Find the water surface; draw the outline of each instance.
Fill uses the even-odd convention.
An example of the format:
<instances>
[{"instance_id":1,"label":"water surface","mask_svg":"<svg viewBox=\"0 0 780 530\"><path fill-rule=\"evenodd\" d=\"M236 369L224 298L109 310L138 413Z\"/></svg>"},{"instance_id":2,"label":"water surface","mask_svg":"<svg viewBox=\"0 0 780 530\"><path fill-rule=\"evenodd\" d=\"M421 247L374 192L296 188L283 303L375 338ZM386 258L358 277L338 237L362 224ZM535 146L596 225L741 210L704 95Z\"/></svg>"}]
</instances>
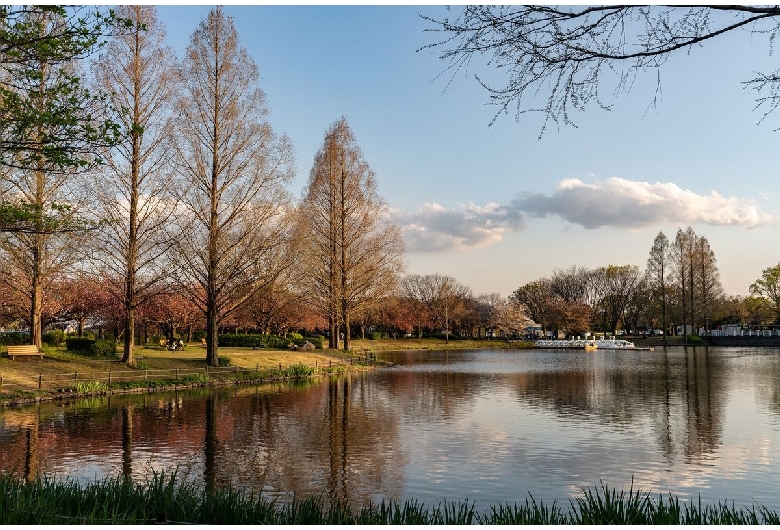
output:
<instances>
[{"instance_id":1,"label":"water surface","mask_svg":"<svg viewBox=\"0 0 780 530\"><path fill-rule=\"evenodd\" d=\"M537 500L561 502L602 481L611 486L677 494L683 499L728 500L744 506L756 501L780 512L780 467L775 458L780 448L780 351L775 349L671 348L665 351L619 351L495 350L442 352L419 351L383 354L397 366L362 374L309 382L147 395L118 396L0 411L0 468L29 476L42 473L86 481L122 473L141 479L152 470L171 469L211 487L221 483L289 498L293 492L355 502L412 496L428 502L469 498L481 509L496 501L521 502L530 491Z\"/></svg>"}]
</instances>

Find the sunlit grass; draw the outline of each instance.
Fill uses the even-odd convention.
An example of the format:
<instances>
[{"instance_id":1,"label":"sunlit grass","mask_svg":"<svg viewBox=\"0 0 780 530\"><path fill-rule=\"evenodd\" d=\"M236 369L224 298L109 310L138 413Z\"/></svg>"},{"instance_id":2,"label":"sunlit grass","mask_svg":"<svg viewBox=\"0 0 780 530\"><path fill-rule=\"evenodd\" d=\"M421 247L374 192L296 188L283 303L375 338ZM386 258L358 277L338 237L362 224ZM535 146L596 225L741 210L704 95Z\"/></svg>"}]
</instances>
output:
<instances>
[{"instance_id":1,"label":"sunlit grass","mask_svg":"<svg viewBox=\"0 0 780 530\"><path fill-rule=\"evenodd\" d=\"M26 396L39 397L47 392L67 390L88 393L120 388L161 387L171 384L216 382L220 380L220 373L187 379L188 373L205 370L206 349L197 344L191 344L183 351L172 352L158 346L139 346L134 350L135 368L126 366L117 358L113 360L99 360L64 350L64 346L45 348L46 354L42 361L38 357L12 359L0 356L0 376L4 385L0 390L0 394L12 400ZM321 372L327 372L355 355L331 350L295 351L226 347L219 349L220 357L230 360L230 366L238 372L229 378L236 380L254 380L260 377L292 377L296 374L284 374L293 366L309 366ZM181 377L160 373L154 374L155 370L182 371ZM148 383L144 371L152 373L152 379L159 380ZM106 389L92 381L106 383ZM43 381L42 391L38 389L39 381ZM109 384L108 377L110 371L113 383ZM116 382L124 379L123 383Z\"/></svg>"}]
</instances>

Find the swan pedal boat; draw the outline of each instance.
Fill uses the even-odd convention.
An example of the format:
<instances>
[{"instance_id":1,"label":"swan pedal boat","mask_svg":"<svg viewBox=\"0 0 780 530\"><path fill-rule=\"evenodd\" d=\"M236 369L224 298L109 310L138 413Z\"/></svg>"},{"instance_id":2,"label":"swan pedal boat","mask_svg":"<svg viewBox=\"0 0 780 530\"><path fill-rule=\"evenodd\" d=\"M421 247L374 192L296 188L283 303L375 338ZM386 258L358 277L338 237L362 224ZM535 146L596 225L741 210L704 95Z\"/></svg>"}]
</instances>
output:
<instances>
[{"instance_id":1,"label":"swan pedal boat","mask_svg":"<svg viewBox=\"0 0 780 530\"><path fill-rule=\"evenodd\" d=\"M534 343L536 348L561 348L590 350L603 349L610 349L621 350L625 349L636 350L646 350L653 351L653 348L637 348L633 342L620 339L596 340L579 340L544 339L538 340Z\"/></svg>"}]
</instances>

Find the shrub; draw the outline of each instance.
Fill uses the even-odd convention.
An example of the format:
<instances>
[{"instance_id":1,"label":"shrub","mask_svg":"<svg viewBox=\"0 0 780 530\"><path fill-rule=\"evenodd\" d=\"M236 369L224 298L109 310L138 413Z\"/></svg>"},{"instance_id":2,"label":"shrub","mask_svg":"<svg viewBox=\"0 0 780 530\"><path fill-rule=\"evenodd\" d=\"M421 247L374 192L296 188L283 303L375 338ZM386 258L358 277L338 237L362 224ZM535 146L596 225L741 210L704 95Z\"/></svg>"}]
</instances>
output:
<instances>
[{"instance_id":1,"label":"shrub","mask_svg":"<svg viewBox=\"0 0 780 530\"><path fill-rule=\"evenodd\" d=\"M30 335L27 333L5 333L0 335L0 344L9 345L24 345L30 343Z\"/></svg>"},{"instance_id":2,"label":"shrub","mask_svg":"<svg viewBox=\"0 0 780 530\"><path fill-rule=\"evenodd\" d=\"M96 340L96 336L93 332L84 330L86 331L83 331L83 337L80 338ZM66 335L69 337L78 338L78 336L77 332L72 332Z\"/></svg>"},{"instance_id":3,"label":"shrub","mask_svg":"<svg viewBox=\"0 0 780 530\"><path fill-rule=\"evenodd\" d=\"M140 360L135 362L135 368L139 370L145 370L149 369L149 368L148 364L144 361Z\"/></svg>"},{"instance_id":4,"label":"shrub","mask_svg":"<svg viewBox=\"0 0 780 530\"><path fill-rule=\"evenodd\" d=\"M65 341L65 334L63 330L58 329L54 329L44 333L42 337L42 341L46 344L53 346L62 345Z\"/></svg>"},{"instance_id":5,"label":"shrub","mask_svg":"<svg viewBox=\"0 0 780 530\"><path fill-rule=\"evenodd\" d=\"M429 336L432 338L441 340L445 340L448 338L447 337L445 333L433 333ZM461 338L455 334L451 333L449 335L449 339L450 341L454 340L458 340Z\"/></svg>"},{"instance_id":6,"label":"shrub","mask_svg":"<svg viewBox=\"0 0 780 530\"><path fill-rule=\"evenodd\" d=\"M224 356L220 356L218 360L219 360L219 366L222 367L227 367L232 366L232 360L228 357Z\"/></svg>"},{"instance_id":7,"label":"shrub","mask_svg":"<svg viewBox=\"0 0 780 530\"><path fill-rule=\"evenodd\" d=\"M302 341L304 337L300 334L298 333L292 332L287 334L287 338L291 341L296 343L296 345L298 341Z\"/></svg>"},{"instance_id":8,"label":"shrub","mask_svg":"<svg viewBox=\"0 0 780 530\"><path fill-rule=\"evenodd\" d=\"M66 350L70 351L83 352L91 352L92 345L96 342L94 339L85 337L83 338L75 337L71 336L71 337L66 338L65 342L66 346Z\"/></svg>"},{"instance_id":9,"label":"shrub","mask_svg":"<svg viewBox=\"0 0 780 530\"><path fill-rule=\"evenodd\" d=\"M114 341L104 340L97 340L90 346L90 351L93 356L101 357L105 357L116 356L117 350L116 344Z\"/></svg>"},{"instance_id":10,"label":"shrub","mask_svg":"<svg viewBox=\"0 0 780 530\"><path fill-rule=\"evenodd\" d=\"M276 349L286 349L290 341L289 339L273 335L253 334L223 334L218 336L218 347L258 347Z\"/></svg>"},{"instance_id":11,"label":"shrub","mask_svg":"<svg viewBox=\"0 0 780 530\"><path fill-rule=\"evenodd\" d=\"M368 334L368 339L371 340L379 340L382 338L382 334L379 332L372 332Z\"/></svg>"}]
</instances>

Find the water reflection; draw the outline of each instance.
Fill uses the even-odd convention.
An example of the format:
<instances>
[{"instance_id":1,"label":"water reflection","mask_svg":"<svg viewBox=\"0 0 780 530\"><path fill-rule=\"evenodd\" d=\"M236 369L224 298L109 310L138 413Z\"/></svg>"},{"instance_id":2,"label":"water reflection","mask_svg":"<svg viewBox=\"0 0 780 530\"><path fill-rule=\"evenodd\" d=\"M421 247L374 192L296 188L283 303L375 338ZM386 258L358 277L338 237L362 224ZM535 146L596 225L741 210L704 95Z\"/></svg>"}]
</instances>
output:
<instances>
[{"instance_id":1,"label":"water reflection","mask_svg":"<svg viewBox=\"0 0 780 530\"><path fill-rule=\"evenodd\" d=\"M468 497L480 505L522 499L531 490L538 500L563 499L603 480L618 487L628 487L632 482L646 490L675 493L694 498L699 494L749 504L755 499L771 506L780 493L775 477L780 470L773 457L780 448L780 363L777 352L729 349L674 348L652 352L483 351L479 352L409 352L386 354L398 366L370 373L292 384L226 388L166 394L117 396L0 412L0 467L31 479L40 473L86 481L119 474L141 480L153 470L177 468L179 473L212 489L226 484L288 499L295 493L321 495L325 500L357 503L413 495L427 501Z\"/></svg>"}]
</instances>

